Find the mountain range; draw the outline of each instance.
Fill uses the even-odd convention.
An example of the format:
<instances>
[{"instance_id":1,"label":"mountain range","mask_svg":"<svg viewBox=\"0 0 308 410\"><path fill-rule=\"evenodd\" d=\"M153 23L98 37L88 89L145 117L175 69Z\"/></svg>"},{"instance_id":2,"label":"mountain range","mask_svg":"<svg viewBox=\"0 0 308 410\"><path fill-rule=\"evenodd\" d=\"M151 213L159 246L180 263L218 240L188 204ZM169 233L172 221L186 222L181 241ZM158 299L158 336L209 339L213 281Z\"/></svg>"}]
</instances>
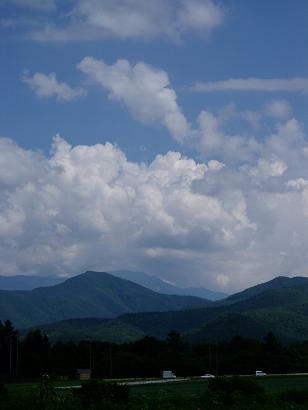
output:
<instances>
[{"instance_id":1,"label":"mountain range","mask_svg":"<svg viewBox=\"0 0 308 410\"><path fill-rule=\"evenodd\" d=\"M102 318L112 318L124 313L133 312L164 311L178 310L187 308L205 306L214 302L191 296L167 295L160 294L127 280L121 279L110 274L101 272L87 272L66 280L54 286L41 287L28 291L0 291L0 320L10 319L17 328L32 326L64 319L97 317Z\"/></svg>"},{"instance_id":2,"label":"mountain range","mask_svg":"<svg viewBox=\"0 0 308 410\"><path fill-rule=\"evenodd\" d=\"M107 272L117 277L131 281L159 293L171 295L194 296L216 301L225 298L229 295L221 292L216 292L205 288L197 287L190 287L182 288L161 279L156 276L152 276L143 272L139 272L124 270L117 271ZM40 287L52 286L65 281L65 278L54 275L44 276L39 275L35 276L18 275L12 276L0 276L0 290L31 290Z\"/></svg>"},{"instance_id":3,"label":"mountain range","mask_svg":"<svg viewBox=\"0 0 308 410\"><path fill-rule=\"evenodd\" d=\"M172 329L180 333L185 340L194 343L205 341L227 340L237 335L261 340L270 330L283 342L290 342L302 340L308 340L308 278L292 278L278 277L257 287L244 290L228 300L220 301L198 309L187 309L183 311L153 312L129 314L125 314L113 319L75 319L39 326L52 339L89 339L104 340L116 342L128 342L149 335L164 339Z\"/></svg>"},{"instance_id":4,"label":"mountain range","mask_svg":"<svg viewBox=\"0 0 308 410\"><path fill-rule=\"evenodd\" d=\"M138 339L147 335L163 338L172 330L179 332L185 340L195 343L199 341L229 339L236 335L260 339L269 331L273 331L282 341L308 340L308 278L301 277L289 278L281 276L215 302L192 296L170 295L160 294L128 280L104 272L86 272L55 285L26 291L0 291L0 320L10 319L17 328L41 328L52 339L91 339L124 342Z\"/></svg>"}]
</instances>

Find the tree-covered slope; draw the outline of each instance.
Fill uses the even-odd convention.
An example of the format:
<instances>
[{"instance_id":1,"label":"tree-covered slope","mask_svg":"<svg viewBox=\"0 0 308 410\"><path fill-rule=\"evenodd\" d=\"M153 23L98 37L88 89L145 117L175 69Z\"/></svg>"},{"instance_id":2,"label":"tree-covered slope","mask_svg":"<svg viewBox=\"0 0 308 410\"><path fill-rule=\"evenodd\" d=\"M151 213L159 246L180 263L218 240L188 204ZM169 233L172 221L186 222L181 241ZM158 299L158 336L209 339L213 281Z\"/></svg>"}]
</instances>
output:
<instances>
[{"instance_id":1,"label":"tree-covered slope","mask_svg":"<svg viewBox=\"0 0 308 410\"><path fill-rule=\"evenodd\" d=\"M270 288L266 287L264 291L254 295L248 299L237 302L230 305L219 307L225 312L221 315L213 315L213 320L204 322L202 327L199 331L191 330L195 334L194 338L199 340L209 338L217 340L226 338L227 339L237 335L245 337L260 337L270 331L274 332L283 341L308 340L308 284L300 284L296 281L295 286L291 287ZM206 310L217 312L216 308Z\"/></svg>"},{"instance_id":2,"label":"tree-covered slope","mask_svg":"<svg viewBox=\"0 0 308 410\"><path fill-rule=\"evenodd\" d=\"M84 340L91 340L112 342L119 343L124 343L137 340L145 336L144 331L120 320L95 318L88 318L84 319L71 319L39 326L39 327L43 333L48 335L49 340L52 342L59 340L73 341ZM26 334L27 330L21 332L22 335Z\"/></svg>"},{"instance_id":3,"label":"tree-covered slope","mask_svg":"<svg viewBox=\"0 0 308 410\"><path fill-rule=\"evenodd\" d=\"M202 306L212 303L198 297L162 295L129 281L118 278L106 273L96 272L87 272L69 279L55 286L38 288L30 291L0 291L0 320L10 319L18 327L25 327L67 319L92 317L111 318L127 312L163 311L184 309L195 306Z\"/></svg>"}]
</instances>

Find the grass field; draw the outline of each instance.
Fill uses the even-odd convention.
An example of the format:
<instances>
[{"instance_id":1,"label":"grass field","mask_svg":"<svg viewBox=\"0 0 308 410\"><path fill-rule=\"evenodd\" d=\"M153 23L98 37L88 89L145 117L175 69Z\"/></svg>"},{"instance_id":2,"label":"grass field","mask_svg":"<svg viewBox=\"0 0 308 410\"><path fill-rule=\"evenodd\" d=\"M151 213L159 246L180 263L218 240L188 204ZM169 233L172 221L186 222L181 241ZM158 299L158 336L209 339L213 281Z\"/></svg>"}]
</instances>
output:
<instances>
[{"instance_id":1,"label":"grass field","mask_svg":"<svg viewBox=\"0 0 308 410\"><path fill-rule=\"evenodd\" d=\"M167 393L171 395L175 395L180 393L190 396L194 396L199 395L206 387L209 381L196 379L183 382L175 382L164 384L154 384L133 386L129 387L133 395L154 395L160 392ZM275 393L280 393L289 390L308 390L308 376L268 376L260 378L252 377L250 378L260 385L266 392ZM29 392L36 390L39 386L39 382L34 382L30 383L23 383L5 384L11 394L15 394ZM71 381L57 381L53 383L55 387L77 386L81 383L77 380L73 380ZM126 379L122 381L129 381Z\"/></svg>"},{"instance_id":2,"label":"grass field","mask_svg":"<svg viewBox=\"0 0 308 410\"><path fill-rule=\"evenodd\" d=\"M156 410L160 409L165 410L194 410L198 408L203 408L196 404L201 397L204 397L209 381L205 380L196 379L192 380L158 384L136 385L130 387L130 391L131 403L129 407L122 408L135 410L144 409ZM243 379L252 380L263 388L268 397L274 397L291 390L305 391L308 392L308 376L268 376L260 378L250 377L243 377ZM38 397L40 382L24 383L7 384L10 399L13 404L4 407L5 410L18 409L32 409L30 400L30 408L28 400L28 407L23 407L23 400L32 397ZM268 402L265 406L259 405L253 408L265 410L279 409L307 409L306 404L299 406L293 407L277 405L268 405ZM54 387L66 387L80 385L78 380L66 381L54 382ZM60 401L71 395L70 389L58 389L56 394ZM70 406L63 407L65 409L76 409L71 402ZM235 409L242 409L246 407L239 406ZM209 410L213 407L205 406ZM55 408L62 409L60 406ZM225 410L225 407L218 407L221 408Z\"/></svg>"},{"instance_id":3,"label":"grass field","mask_svg":"<svg viewBox=\"0 0 308 410\"><path fill-rule=\"evenodd\" d=\"M194 381L178 382L167 384L156 384L135 386L131 387L132 394L155 395L160 392L171 395L184 394L188 396L198 396L203 392L207 385L208 381L206 380L192 380ZM250 378L264 388L265 392L274 393L281 393L288 390L308 390L308 376L268 376L260 378L252 377Z\"/></svg>"}]
</instances>

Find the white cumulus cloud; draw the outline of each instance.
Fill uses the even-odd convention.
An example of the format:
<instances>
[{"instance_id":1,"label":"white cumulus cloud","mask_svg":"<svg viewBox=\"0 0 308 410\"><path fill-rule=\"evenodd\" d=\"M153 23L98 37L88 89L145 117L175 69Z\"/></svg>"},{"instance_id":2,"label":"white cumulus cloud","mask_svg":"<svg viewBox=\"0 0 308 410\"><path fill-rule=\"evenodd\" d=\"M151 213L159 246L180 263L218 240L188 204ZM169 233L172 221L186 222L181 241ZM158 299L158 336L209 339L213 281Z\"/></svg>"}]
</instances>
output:
<instances>
[{"instance_id":1,"label":"white cumulus cloud","mask_svg":"<svg viewBox=\"0 0 308 410\"><path fill-rule=\"evenodd\" d=\"M157 156L149 166L129 162L121 151L111 144L84 145L73 147L58 136L54 140L51 156L47 157L21 148L8 139L1 139L0 162L0 270L3 274L8 267L11 273L47 273L72 274L87 269L111 270L126 267L133 269L138 267L153 272L153 259L157 268L165 269L170 258L174 267L169 278L184 267L199 260L207 260L207 252L222 250L230 246L230 240L226 236L226 231L230 232L234 244L248 231L256 229L247 216L245 200L241 194L223 199L195 190L194 184L204 179L207 173L207 166L173 152ZM193 266L194 276L202 276L203 268ZM181 283L184 279L179 271L178 278Z\"/></svg>"},{"instance_id":2,"label":"white cumulus cloud","mask_svg":"<svg viewBox=\"0 0 308 410\"><path fill-rule=\"evenodd\" d=\"M308 168L304 149L307 145L303 132L296 120L292 119L277 128L276 132L267 138L258 157L237 168L213 159L203 163L184 157L176 151L157 156L149 165L130 162L119 148L109 143L104 144L72 146L59 136L55 137L50 156L21 148L10 139L0 138L0 272L5 273L75 274L90 269L107 271L121 269L142 270L182 285L200 285L233 291L269 279L277 275L308 275L306 249L308 238Z\"/></svg>"}]
</instances>

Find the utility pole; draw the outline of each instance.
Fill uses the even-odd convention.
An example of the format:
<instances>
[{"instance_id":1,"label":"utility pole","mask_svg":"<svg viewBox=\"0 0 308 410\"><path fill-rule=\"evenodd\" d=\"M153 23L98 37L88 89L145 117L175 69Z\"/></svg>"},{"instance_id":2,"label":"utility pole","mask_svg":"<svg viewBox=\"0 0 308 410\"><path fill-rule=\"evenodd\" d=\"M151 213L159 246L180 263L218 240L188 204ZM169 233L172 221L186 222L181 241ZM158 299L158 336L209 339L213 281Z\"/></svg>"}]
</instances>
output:
<instances>
[{"instance_id":1,"label":"utility pole","mask_svg":"<svg viewBox=\"0 0 308 410\"><path fill-rule=\"evenodd\" d=\"M18 370L19 353L19 336L17 333L16 340L16 377L18 376L18 372L19 368Z\"/></svg>"},{"instance_id":2,"label":"utility pole","mask_svg":"<svg viewBox=\"0 0 308 410\"><path fill-rule=\"evenodd\" d=\"M9 338L9 375L11 378L12 374L12 336L10 333Z\"/></svg>"},{"instance_id":3,"label":"utility pole","mask_svg":"<svg viewBox=\"0 0 308 410\"><path fill-rule=\"evenodd\" d=\"M212 360L211 355L211 344L209 344L209 371L211 374L212 370L212 362L211 358Z\"/></svg>"},{"instance_id":4,"label":"utility pole","mask_svg":"<svg viewBox=\"0 0 308 410\"><path fill-rule=\"evenodd\" d=\"M92 341L89 341L89 366L91 373L91 377L92 375Z\"/></svg>"},{"instance_id":5,"label":"utility pole","mask_svg":"<svg viewBox=\"0 0 308 410\"><path fill-rule=\"evenodd\" d=\"M218 342L216 342L216 376L218 376L218 367L219 363L218 358Z\"/></svg>"},{"instance_id":6,"label":"utility pole","mask_svg":"<svg viewBox=\"0 0 308 410\"><path fill-rule=\"evenodd\" d=\"M112 361L112 346L110 342L109 344L109 357L110 373L110 378L112 378L112 369L113 371L112 366L113 366Z\"/></svg>"}]
</instances>

